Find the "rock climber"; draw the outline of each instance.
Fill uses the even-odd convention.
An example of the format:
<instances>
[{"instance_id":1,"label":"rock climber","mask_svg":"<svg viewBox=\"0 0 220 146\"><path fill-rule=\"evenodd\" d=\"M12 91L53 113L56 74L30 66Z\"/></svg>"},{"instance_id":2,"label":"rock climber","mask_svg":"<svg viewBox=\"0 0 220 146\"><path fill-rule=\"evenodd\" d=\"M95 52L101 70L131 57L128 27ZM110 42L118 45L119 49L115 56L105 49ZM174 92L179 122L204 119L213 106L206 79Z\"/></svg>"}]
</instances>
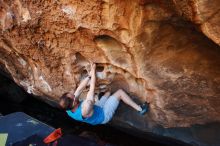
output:
<instances>
[{"instance_id":1,"label":"rock climber","mask_svg":"<svg viewBox=\"0 0 220 146\"><path fill-rule=\"evenodd\" d=\"M72 118L78 121L84 122L88 123L92 125L103 124L105 124L111 120L121 100L125 103L133 108L137 111L140 113L138 114L144 115L148 110L149 106L148 102L141 105L136 104L122 89L117 90L117 91L110 96L110 92L105 92L105 94L95 103L94 93L96 80L96 64L92 63L90 64L91 68L89 73L87 77L83 79L75 91L73 90L63 94L60 98L59 104L62 109L66 110L67 114ZM83 90L87 85L88 84L90 84L89 90L86 97L83 101L79 102L79 96Z\"/></svg>"}]
</instances>

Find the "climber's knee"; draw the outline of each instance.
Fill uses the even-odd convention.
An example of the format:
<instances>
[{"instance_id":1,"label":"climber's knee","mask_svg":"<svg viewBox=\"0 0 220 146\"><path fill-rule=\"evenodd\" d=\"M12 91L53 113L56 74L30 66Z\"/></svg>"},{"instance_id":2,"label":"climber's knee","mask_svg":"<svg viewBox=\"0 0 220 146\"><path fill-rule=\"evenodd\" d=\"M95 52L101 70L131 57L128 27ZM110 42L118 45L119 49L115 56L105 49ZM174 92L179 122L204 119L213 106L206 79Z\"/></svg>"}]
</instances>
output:
<instances>
[{"instance_id":1,"label":"climber's knee","mask_svg":"<svg viewBox=\"0 0 220 146\"><path fill-rule=\"evenodd\" d=\"M121 89L119 89L114 93L111 95L117 98L120 100L121 99L121 95L124 91Z\"/></svg>"}]
</instances>

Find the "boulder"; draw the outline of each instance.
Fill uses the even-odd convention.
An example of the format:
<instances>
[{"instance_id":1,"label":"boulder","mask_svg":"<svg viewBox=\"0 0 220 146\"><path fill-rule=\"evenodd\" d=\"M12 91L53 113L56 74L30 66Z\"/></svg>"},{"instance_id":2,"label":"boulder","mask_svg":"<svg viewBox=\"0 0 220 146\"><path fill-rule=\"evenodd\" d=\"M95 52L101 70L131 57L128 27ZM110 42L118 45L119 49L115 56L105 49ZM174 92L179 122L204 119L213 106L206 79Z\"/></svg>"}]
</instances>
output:
<instances>
[{"instance_id":1,"label":"boulder","mask_svg":"<svg viewBox=\"0 0 220 146\"><path fill-rule=\"evenodd\" d=\"M0 66L4 71L8 73L15 82L29 93L40 97L45 101L55 106L59 98L63 93L76 88L82 78L86 77L89 61L97 62L97 93L111 87L112 92L120 88L124 89L133 97L142 102L146 101L150 103L150 112L136 123L133 126L142 130L142 124L146 124L150 119L154 125L159 125L164 128L187 127L197 124L204 124L212 122L220 121L220 66L219 27L220 21L217 0L213 0L213 3L207 1L181 0L138 0L122 1L114 0L110 1L106 0L85 0L81 1L63 0L58 1L40 0L41 1L34 0L30 1L18 0L11 1L3 0L0 4L1 9L0 14Z\"/></svg>"}]
</instances>

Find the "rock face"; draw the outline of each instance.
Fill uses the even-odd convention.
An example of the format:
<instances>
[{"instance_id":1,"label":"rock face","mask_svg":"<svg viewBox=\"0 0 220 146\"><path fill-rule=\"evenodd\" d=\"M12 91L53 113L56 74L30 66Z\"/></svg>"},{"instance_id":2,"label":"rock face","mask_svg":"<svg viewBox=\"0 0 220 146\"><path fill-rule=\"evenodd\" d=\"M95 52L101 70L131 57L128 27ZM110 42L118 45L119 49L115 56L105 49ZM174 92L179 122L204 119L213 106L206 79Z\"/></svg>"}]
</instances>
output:
<instances>
[{"instance_id":1,"label":"rock face","mask_svg":"<svg viewBox=\"0 0 220 146\"><path fill-rule=\"evenodd\" d=\"M220 26L218 25L220 22L220 18L219 20L220 14L220 9L218 6L220 5L220 1L218 0L214 0L210 1L206 0L173 0L174 3L177 11L178 13L188 20L192 22L208 37L212 40L219 45L220 45L220 37L219 39L220 31Z\"/></svg>"},{"instance_id":2,"label":"rock face","mask_svg":"<svg viewBox=\"0 0 220 146\"><path fill-rule=\"evenodd\" d=\"M105 90L106 87L111 87L112 91L122 88L139 100L151 102L150 107L150 113L143 119L145 123L149 117L156 124L162 125L164 127L186 127L195 124L203 124L209 122L220 121L220 46L220 25L219 0L214 0L210 2L207 0L200 1L190 0L132 0L128 1L124 0L102 0L75 0L61 0L57 1L41 0L34 0L30 1L18 0L11 1L5 0L0 0L0 28L1 32L0 41L0 67L7 72L16 83L26 89L27 92L39 96L49 102L56 102L60 95L77 86L79 82L86 74L89 60L97 63L97 89Z\"/></svg>"}]
</instances>

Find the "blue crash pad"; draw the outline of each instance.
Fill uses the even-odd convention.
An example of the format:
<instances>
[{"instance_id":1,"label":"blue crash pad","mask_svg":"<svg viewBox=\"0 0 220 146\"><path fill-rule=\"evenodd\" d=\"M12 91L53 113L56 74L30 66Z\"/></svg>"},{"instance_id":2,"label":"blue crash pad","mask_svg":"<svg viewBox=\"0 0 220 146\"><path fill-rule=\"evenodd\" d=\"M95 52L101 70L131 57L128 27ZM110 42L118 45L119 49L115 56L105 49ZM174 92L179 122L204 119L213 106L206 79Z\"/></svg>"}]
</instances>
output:
<instances>
[{"instance_id":1,"label":"blue crash pad","mask_svg":"<svg viewBox=\"0 0 220 146\"><path fill-rule=\"evenodd\" d=\"M2 117L0 119L0 134L8 134L6 142L6 146L11 145L17 142L25 139L33 135L37 135L43 138L50 134L51 132L55 130L54 128L47 125L29 116L24 113L20 112L16 112Z\"/></svg>"}]
</instances>

